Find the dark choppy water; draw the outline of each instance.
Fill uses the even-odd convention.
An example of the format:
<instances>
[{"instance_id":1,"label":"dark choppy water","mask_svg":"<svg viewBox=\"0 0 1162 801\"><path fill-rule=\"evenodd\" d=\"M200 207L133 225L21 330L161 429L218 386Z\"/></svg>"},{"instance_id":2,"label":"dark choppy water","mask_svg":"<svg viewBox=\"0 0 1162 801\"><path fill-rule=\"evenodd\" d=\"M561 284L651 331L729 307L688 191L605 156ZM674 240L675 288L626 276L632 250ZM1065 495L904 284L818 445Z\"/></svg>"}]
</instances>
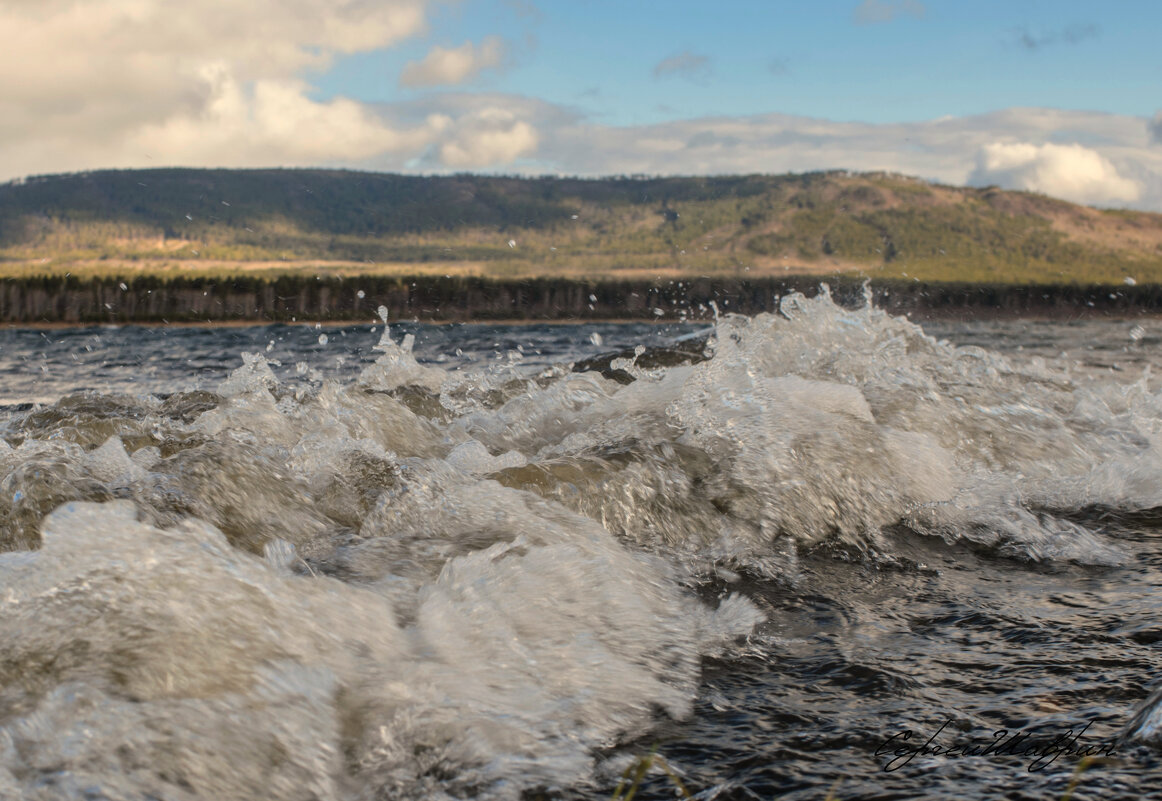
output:
<instances>
[{"instance_id":1,"label":"dark choppy water","mask_svg":"<svg viewBox=\"0 0 1162 801\"><path fill-rule=\"evenodd\" d=\"M623 769L654 747L700 798L938 798L1061 798L1079 756L912 754L907 745L1039 747L1073 730L1083 748L1117 737L1116 760L1084 773L1074 798L1144 798L1162 794L1162 709L1146 704L1162 665L1162 400L1156 380L1162 324L1150 322L933 324L925 331L872 310L845 311L822 299L787 304L787 317L726 318L717 325L705 362L647 367L623 360L632 384L567 370L568 363L605 351L662 344L699 326L415 326L323 328L138 328L0 332L0 402L5 404L0 459L0 798L188 799L609 798ZM671 779L655 770L641 793L673 798Z\"/></svg>"}]
</instances>

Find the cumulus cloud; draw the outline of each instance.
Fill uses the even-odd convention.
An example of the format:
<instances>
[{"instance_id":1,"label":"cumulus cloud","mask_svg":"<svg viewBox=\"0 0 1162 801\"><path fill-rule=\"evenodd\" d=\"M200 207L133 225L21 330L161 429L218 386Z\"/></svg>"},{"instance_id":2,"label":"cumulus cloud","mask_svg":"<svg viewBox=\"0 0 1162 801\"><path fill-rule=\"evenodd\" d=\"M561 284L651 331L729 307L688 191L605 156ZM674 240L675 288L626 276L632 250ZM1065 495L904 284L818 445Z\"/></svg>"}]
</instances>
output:
<instances>
[{"instance_id":1,"label":"cumulus cloud","mask_svg":"<svg viewBox=\"0 0 1162 801\"><path fill-rule=\"evenodd\" d=\"M864 0L856 8L853 13L855 21L859 24L871 24L888 22L900 16L911 16L921 20L926 14L926 6L919 0Z\"/></svg>"},{"instance_id":2,"label":"cumulus cloud","mask_svg":"<svg viewBox=\"0 0 1162 801\"><path fill-rule=\"evenodd\" d=\"M492 93L421 93L403 102L376 104L340 97L321 100L308 78L340 55L384 48L425 32L425 0L182 0L0 0L0 30L18 31L0 52L0 180L41 172L151 166L341 166L364 169L446 171L470 169L579 175L773 173L828 169L889 170L953 184L995 183L1103 205L1125 204L1162 211L1162 119L1023 107L981 115L896 124L841 122L776 114L677 120L638 126L603 125L579 109L521 96ZM661 61L654 72L660 77L707 75L709 58L687 50ZM883 0L870 6L878 14L917 13L918 5ZM473 64L480 62L487 40L472 48Z\"/></svg>"},{"instance_id":3,"label":"cumulus cloud","mask_svg":"<svg viewBox=\"0 0 1162 801\"><path fill-rule=\"evenodd\" d=\"M1095 151L1077 144L1063 145L1049 143L1038 145L1023 142L1011 143L998 142L985 145L980 151L976 168L969 177L969 183L977 185L993 184L1012 189L1030 190L1081 203L1104 205L1132 202L1139 199L1143 189L1138 183L1122 176L1110 161Z\"/></svg>"},{"instance_id":4,"label":"cumulus cloud","mask_svg":"<svg viewBox=\"0 0 1162 801\"><path fill-rule=\"evenodd\" d=\"M336 56L384 48L425 31L425 0L251 0L245 4L222 0L89 0L85 2L0 0L0 30L17 31L0 50L0 71L6 85L0 96L0 174L13 175L101 166L143 166L149 164L299 165L348 158L350 146L362 153L381 148L385 153L407 145L415 132L397 131L348 100L316 101L300 76L309 70L324 70ZM221 142L222 151L210 153L210 142Z\"/></svg>"},{"instance_id":5,"label":"cumulus cloud","mask_svg":"<svg viewBox=\"0 0 1162 801\"><path fill-rule=\"evenodd\" d=\"M501 39L495 36L487 38L478 46L469 41L457 48L449 49L436 46L421 61L412 61L404 66L399 82L402 87L415 88L459 84L474 78L485 70L501 66L506 59L506 48Z\"/></svg>"},{"instance_id":6,"label":"cumulus cloud","mask_svg":"<svg viewBox=\"0 0 1162 801\"><path fill-rule=\"evenodd\" d=\"M458 169L477 168L509 163L519 158L534 153L539 143L539 134L531 124L519 118L511 111L500 108L485 108L461 116L451 127L448 137L437 149L438 162L443 166Z\"/></svg>"},{"instance_id":7,"label":"cumulus cloud","mask_svg":"<svg viewBox=\"0 0 1162 801\"><path fill-rule=\"evenodd\" d=\"M293 77L306 68L324 68L333 56L385 47L424 30L424 0L394 0L382 4L351 0L256 0L242 4L219 0L186 0L180 4L156 0L88 0L84 2L0 0L0 29L20 32L20 36L8 36L0 55L0 73L5 76L4 104L13 107L30 105L38 115L76 113L76 107L99 105L134 118L154 118L200 105L209 93L204 74L208 66L228 69L239 81Z\"/></svg>"},{"instance_id":8,"label":"cumulus cloud","mask_svg":"<svg viewBox=\"0 0 1162 801\"><path fill-rule=\"evenodd\" d=\"M651 125L618 127L597 125L582 117L537 121L540 140L534 160L526 162L525 171L588 175L617 174L722 174L777 173L837 169L893 171L953 185L1001 183L1000 175L983 175L980 161L984 148L1001 141L1059 145L1065 137L1112 165L1112 175L1100 161L1088 184L1082 177L1086 158L1074 167L1073 184L1065 181L1061 170L1047 172L1036 190L1090 203L1162 210L1162 148L1151 146L1141 117L1034 108L908 123L878 124L833 121L777 114L678 120ZM1019 185L1015 175L1004 184L1016 188L1034 188L1031 171Z\"/></svg>"},{"instance_id":9,"label":"cumulus cloud","mask_svg":"<svg viewBox=\"0 0 1162 801\"><path fill-rule=\"evenodd\" d=\"M387 154L416 152L440 135L448 125L444 119L435 116L405 129L392 127L362 104L342 98L320 103L306 97L310 87L299 81L260 81L245 87L224 72L215 77L211 99L197 117L178 115L156 124L146 124L130 134L122 151L180 155L185 163L242 166L268 163L272 153L277 155L280 164L304 166L342 161L360 161Z\"/></svg>"},{"instance_id":10,"label":"cumulus cloud","mask_svg":"<svg viewBox=\"0 0 1162 801\"><path fill-rule=\"evenodd\" d=\"M695 79L704 78L709 75L710 63L708 56L695 53L690 50L686 50L666 57L653 68L653 74L655 78L681 77L687 79Z\"/></svg>"}]
</instances>

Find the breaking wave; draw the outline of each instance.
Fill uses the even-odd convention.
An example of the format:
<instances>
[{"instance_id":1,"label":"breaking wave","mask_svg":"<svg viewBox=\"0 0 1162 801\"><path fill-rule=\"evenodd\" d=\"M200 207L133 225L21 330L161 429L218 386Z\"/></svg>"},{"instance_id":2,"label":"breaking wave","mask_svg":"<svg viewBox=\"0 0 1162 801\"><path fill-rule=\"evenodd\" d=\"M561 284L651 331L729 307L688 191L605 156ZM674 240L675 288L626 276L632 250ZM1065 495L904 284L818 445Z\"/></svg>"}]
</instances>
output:
<instances>
[{"instance_id":1,"label":"breaking wave","mask_svg":"<svg viewBox=\"0 0 1162 801\"><path fill-rule=\"evenodd\" d=\"M229 799L518 798L527 791L600 786L603 753L693 709L704 659L730 656L771 620L742 579L794 584L805 553L897 565L899 537L933 538L1018 562L1117 565L1129 558L1119 541L1091 524L1094 515L1147 515L1162 506L1162 399L1148 383L1088 382L1037 359L1020 365L984 349L952 346L874 308L843 309L823 295L786 297L778 315L728 316L663 359L644 347L576 371L567 364L530 374L515 359L470 372L417 363L410 338L397 343L385 324L376 359L353 381L279 379L263 354L252 354L215 390L156 396L77 395L7 416L0 448L0 609L0 796L6 798Z\"/></svg>"}]
</instances>

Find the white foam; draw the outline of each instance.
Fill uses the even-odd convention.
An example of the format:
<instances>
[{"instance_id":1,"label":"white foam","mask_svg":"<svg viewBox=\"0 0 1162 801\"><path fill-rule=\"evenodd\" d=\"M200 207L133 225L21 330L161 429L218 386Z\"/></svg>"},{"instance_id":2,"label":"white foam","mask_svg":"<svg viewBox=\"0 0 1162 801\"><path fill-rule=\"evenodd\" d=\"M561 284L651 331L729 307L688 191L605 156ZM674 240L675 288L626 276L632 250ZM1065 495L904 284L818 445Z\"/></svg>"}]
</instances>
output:
<instances>
[{"instance_id":1,"label":"white foam","mask_svg":"<svg viewBox=\"0 0 1162 801\"><path fill-rule=\"evenodd\" d=\"M91 414L51 408L16 449L0 444L0 522L11 539L61 497L130 497L108 504L67 503L43 521L41 551L0 554L0 636L6 649L3 683L21 697L0 730L0 796L19 797L50 772L64 796L93 787L111 797L222 798L517 797L526 789L586 782L597 749L645 733L664 714L688 714L704 656L728 651L765 618L739 593L709 608L685 589L699 573L744 588L743 573L793 578L803 549L824 544L891 558L884 528L897 526L1021 559L1113 563L1123 557L1115 543L1071 519L1091 505L1133 511L1162 505L1162 400L1144 380L1130 385L1079 379L1052 363L1017 364L981 349L950 347L875 309L844 310L823 297L788 297L780 315L721 316L703 363L648 371L626 362L636 381L624 386L594 373L522 376L518 358L455 374L416 363L409 337L396 344L385 328L377 360L352 384L280 385L267 360L252 354L218 389L224 400L189 423L162 417L155 404Z\"/></svg>"}]
</instances>

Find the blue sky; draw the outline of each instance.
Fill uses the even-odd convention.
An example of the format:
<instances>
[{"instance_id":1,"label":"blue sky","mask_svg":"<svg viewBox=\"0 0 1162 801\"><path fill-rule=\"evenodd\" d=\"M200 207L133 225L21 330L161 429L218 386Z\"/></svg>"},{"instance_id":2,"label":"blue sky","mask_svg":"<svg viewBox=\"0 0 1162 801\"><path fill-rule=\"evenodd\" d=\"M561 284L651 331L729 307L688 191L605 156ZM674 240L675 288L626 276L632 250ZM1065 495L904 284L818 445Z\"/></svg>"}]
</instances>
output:
<instances>
[{"instance_id":1,"label":"blue sky","mask_svg":"<svg viewBox=\"0 0 1162 801\"><path fill-rule=\"evenodd\" d=\"M823 169L892 170L953 184L993 183L1093 204L1162 210L1162 5L1157 2L850 0L810 3L746 0L648 2L597 0L135 0L0 0L0 30L14 32L0 53L0 178L105 167L184 166L329 166L434 173L458 171L600 175L777 172Z\"/></svg>"},{"instance_id":2,"label":"blue sky","mask_svg":"<svg viewBox=\"0 0 1162 801\"><path fill-rule=\"evenodd\" d=\"M1047 106L1149 116L1162 104L1162 51L1156 39L1162 30L1162 4L1143 2L1101 3L973 2L877 3L884 19L861 12L859 1L805 3L747 0L728 2L613 2L609 0L525 3L492 0L451 4L433 8L428 35L398 48L344 58L316 80L322 97L343 94L370 101L399 102L416 94L395 81L407 61L421 58L431 45L452 46L498 34L512 41L510 65L481 75L471 84L478 89L536 97L581 108L607 125L635 125L692 116L779 113L848 121L895 122L980 113L1013 106ZM666 59L685 52L705 61L701 66L656 77L655 68Z\"/></svg>"}]
</instances>

